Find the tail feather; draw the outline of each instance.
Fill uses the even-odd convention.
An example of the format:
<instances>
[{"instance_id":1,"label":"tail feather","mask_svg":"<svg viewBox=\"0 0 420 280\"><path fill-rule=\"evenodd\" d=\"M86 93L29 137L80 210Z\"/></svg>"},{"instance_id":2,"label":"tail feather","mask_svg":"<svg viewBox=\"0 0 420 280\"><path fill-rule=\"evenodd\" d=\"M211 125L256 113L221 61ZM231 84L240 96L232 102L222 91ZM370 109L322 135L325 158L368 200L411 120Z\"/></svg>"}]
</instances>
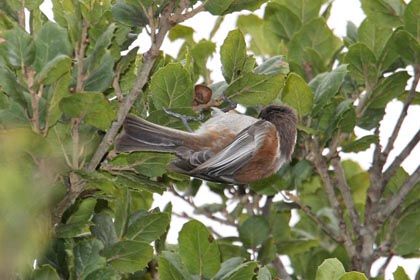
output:
<instances>
[{"instance_id":1,"label":"tail feather","mask_svg":"<svg viewBox=\"0 0 420 280\"><path fill-rule=\"evenodd\" d=\"M124 120L122 133L116 140L115 148L117 152L149 151L176 153L180 149L185 149L184 145L187 140L192 137L189 133L169 128L151 123L143 119L130 115Z\"/></svg>"}]
</instances>

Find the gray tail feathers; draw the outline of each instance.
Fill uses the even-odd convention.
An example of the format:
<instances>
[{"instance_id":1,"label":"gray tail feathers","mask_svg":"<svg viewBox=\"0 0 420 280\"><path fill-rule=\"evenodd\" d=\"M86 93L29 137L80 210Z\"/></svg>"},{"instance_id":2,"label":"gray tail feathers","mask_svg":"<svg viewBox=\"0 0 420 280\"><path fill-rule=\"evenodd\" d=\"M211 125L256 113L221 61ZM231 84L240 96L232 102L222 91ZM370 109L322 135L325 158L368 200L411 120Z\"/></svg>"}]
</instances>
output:
<instances>
[{"instance_id":1,"label":"gray tail feathers","mask_svg":"<svg viewBox=\"0 0 420 280\"><path fill-rule=\"evenodd\" d=\"M115 150L118 152L149 151L177 153L179 149L185 149L186 142L190 138L195 138L192 134L178 130L173 129L151 123L143 119L130 115L128 115L124 121L122 134L116 139Z\"/></svg>"}]
</instances>

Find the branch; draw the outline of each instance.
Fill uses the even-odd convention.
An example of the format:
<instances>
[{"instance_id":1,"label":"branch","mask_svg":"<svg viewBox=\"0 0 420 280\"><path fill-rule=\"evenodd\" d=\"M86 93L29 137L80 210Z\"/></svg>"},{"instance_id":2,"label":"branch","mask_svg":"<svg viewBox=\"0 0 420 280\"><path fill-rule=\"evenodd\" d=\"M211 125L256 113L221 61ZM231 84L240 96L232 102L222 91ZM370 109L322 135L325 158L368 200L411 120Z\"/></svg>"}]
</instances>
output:
<instances>
[{"instance_id":1,"label":"branch","mask_svg":"<svg viewBox=\"0 0 420 280\"><path fill-rule=\"evenodd\" d=\"M420 130L417 132L412 139L403 150L394 160L384 173L382 178L383 184L383 189L387 185L388 181L393 177L403 161L409 156L412 151L420 141Z\"/></svg>"},{"instance_id":2,"label":"branch","mask_svg":"<svg viewBox=\"0 0 420 280\"><path fill-rule=\"evenodd\" d=\"M420 66L416 65L414 68L414 79L406 100L404 104L403 108L392 133L384 150L382 154L385 163L387 159L394 146L395 141L398 136L404 120L407 114L408 109L412 102L413 101L417 86L419 82L420 76Z\"/></svg>"},{"instance_id":3,"label":"branch","mask_svg":"<svg viewBox=\"0 0 420 280\"><path fill-rule=\"evenodd\" d=\"M275 269L278 275L281 279L286 280L292 280L291 276L288 274L283 263L282 262L279 256L277 256L272 262L273 266Z\"/></svg>"},{"instance_id":4,"label":"branch","mask_svg":"<svg viewBox=\"0 0 420 280\"><path fill-rule=\"evenodd\" d=\"M320 225L322 231L323 231L330 237L335 241L338 243L342 243L343 239L338 235L321 219L305 204L296 196L290 192L286 191L285 194L289 200L291 200L296 203L307 216L313 220L316 224Z\"/></svg>"},{"instance_id":5,"label":"branch","mask_svg":"<svg viewBox=\"0 0 420 280\"><path fill-rule=\"evenodd\" d=\"M420 164L417 168L406 180L396 193L378 210L378 222L382 223L392 214L403 201L407 196L408 194L413 188L420 180Z\"/></svg>"},{"instance_id":6,"label":"branch","mask_svg":"<svg viewBox=\"0 0 420 280\"><path fill-rule=\"evenodd\" d=\"M357 255L355 246L352 240L346 224L342 210L339 202L335 194L333 184L329 175L327 166L325 158L322 155L318 146L318 144L315 139L312 144L315 149L313 149L314 153L314 159L315 167L320 175L325 187L328 198L333 210L333 212L339 223L340 231L340 235L349 257L353 260Z\"/></svg>"},{"instance_id":7,"label":"branch","mask_svg":"<svg viewBox=\"0 0 420 280\"><path fill-rule=\"evenodd\" d=\"M335 171L338 184L338 188L339 188L344 200L344 202L349 213L351 220L353 229L356 236L360 234L361 221L358 213L354 204L353 198L351 193L350 188L345 177L345 174L339 158L334 158L331 162L333 166Z\"/></svg>"}]
</instances>

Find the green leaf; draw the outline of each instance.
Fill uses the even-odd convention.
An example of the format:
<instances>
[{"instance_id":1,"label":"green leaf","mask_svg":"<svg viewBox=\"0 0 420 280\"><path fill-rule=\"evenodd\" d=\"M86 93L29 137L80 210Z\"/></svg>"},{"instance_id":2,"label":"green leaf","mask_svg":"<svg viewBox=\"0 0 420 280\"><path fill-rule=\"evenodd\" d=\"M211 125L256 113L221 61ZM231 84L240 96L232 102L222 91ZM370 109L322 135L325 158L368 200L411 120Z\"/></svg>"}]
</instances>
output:
<instances>
[{"instance_id":1,"label":"green leaf","mask_svg":"<svg viewBox=\"0 0 420 280\"><path fill-rule=\"evenodd\" d=\"M117 4L113 5L112 8L112 14L115 18L118 21L128 26L133 27L143 27L147 25L148 21L147 17L141 8L133 5L127 4L123 2L117 2Z\"/></svg>"},{"instance_id":2,"label":"green leaf","mask_svg":"<svg viewBox=\"0 0 420 280\"><path fill-rule=\"evenodd\" d=\"M420 41L420 1L418 0L413 0L408 2L406 9L405 7L404 16L404 20L405 30L406 30L417 39L415 40Z\"/></svg>"},{"instance_id":3,"label":"green leaf","mask_svg":"<svg viewBox=\"0 0 420 280\"><path fill-rule=\"evenodd\" d=\"M317 240L313 240L309 239L311 240L299 240L281 241L277 243L277 250L279 254L290 255L297 255L306 252L312 248L319 246L319 241Z\"/></svg>"},{"instance_id":4,"label":"green leaf","mask_svg":"<svg viewBox=\"0 0 420 280\"><path fill-rule=\"evenodd\" d=\"M232 82L239 77L244 74L244 68L247 58L245 41L242 33L238 30L231 30L228 34L220 50L221 61L222 65L222 73L227 83L231 83Z\"/></svg>"},{"instance_id":5,"label":"green leaf","mask_svg":"<svg viewBox=\"0 0 420 280\"><path fill-rule=\"evenodd\" d=\"M273 32L268 32L264 29L267 29L266 22L256 15L252 14L247 15L239 15L237 22L237 26L244 35L251 34L250 49L255 55L267 55L274 56L279 53L278 48L278 40L275 36Z\"/></svg>"},{"instance_id":6,"label":"green leaf","mask_svg":"<svg viewBox=\"0 0 420 280\"><path fill-rule=\"evenodd\" d=\"M69 56L63 55L58 55L46 64L38 74L36 75L35 79L39 84L49 85L56 81L66 73L71 71L72 60Z\"/></svg>"},{"instance_id":7,"label":"green leaf","mask_svg":"<svg viewBox=\"0 0 420 280\"><path fill-rule=\"evenodd\" d=\"M179 247L179 252L184 263L191 274L197 274L203 277L209 278L216 274L220 267L220 253L216 242L208 229L203 224L196 220L192 220L183 225L178 237Z\"/></svg>"},{"instance_id":8,"label":"green leaf","mask_svg":"<svg viewBox=\"0 0 420 280\"><path fill-rule=\"evenodd\" d=\"M376 58L379 58L387 42L392 35L393 31L392 28L379 25L374 22L367 17L361 24L358 30L358 33L360 42L365 44L375 54Z\"/></svg>"},{"instance_id":9,"label":"green leaf","mask_svg":"<svg viewBox=\"0 0 420 280\"><path fill-rule=\"evenodd\" d=\"M321 74L314 78L309 84L315 94L314 106L312 114L315 115L322 111L325 105L331 102L332 97L336 95L344 81L344 79L347 73L347 65L342 65L328 73Z\"/></svg>"},{"instance_id":10,"label":"green leaf","mask_svg":"<svg viewBox=\"0 0 420 280\"><path fill-rule=\"evenodd\" d=\"M246 73L240 77L227 87L225 91L226 96L241 104L246 105L254 105L258 104L265 105L270 104L279 94L284 85L284 75L280 74L274 75L266 75L251 73Z\"/></svg>"},{"instance_id":11,"label":"green leaf","mask_svg":"<svg viewBox=\"0 0 420 280\"><path fill-rule=\"evenodd\" d=\"M262 216L251 216L244 221L240 226L238 232L239 230L239 237L245 247L250 248L255 248L262 243L266 238L267 240L270 231L268 221Z\"/></svg>"},{"instance_id":12,"label":"green leaf","mask_svg":"<svg viewBox=\"0 0 420 280\"><path fill-rule=\"evenodd\" d=\"M408 60L409 63L413 64L418 62L420 57L420 45L416 38L405 30L398 30L395 34L394 42L396 50L400 55L402 57L407 60Z\"/></svg>"},{"instance_id":13,"label":"green leaf","mask_svg":"<svg viewBox=\"0 0 420 280\"><path fill-rule=\"evenodd\" d=\"M298 16L301 21L301 22L305 23L319 16L321 7L322 5L325 1L321 0L304 0L298 1L280 0L276 0L274 1L278 3L287 6L294 14Z\"/></svg>"},{"instance_id":14,"label":"green leaf","mask_svg":"<svg viewBox=\"0 0 420 280\"><path fill-rule=\"evenodd\" d=\"M187 107L191 106L193 99L193 86L190 78L190 74L178 63L169 64L159 69L152 77L150 86L152 94L151 98L156 109L166 108Z\"/></svg>"},{"instance_id":15,"label":"green leaf","mask_svg":"<svg viewBox=\"0 0 420 280\"><path fill-rule=\"evenodd\" d=\"M280 39L285 40L287 43L292 37L301 27L302 23L298 15L291 11L288 5L280 5L275 2L270 2L267 6L265 11L264 18L269 29Z\"/></svg>"},{"instance_id":16,"label":"green leaf","mask_svg":"<svg viewBox=\"0 0 420 280\"><path fill-rule=\"evenodd\" d=\"M406 273L403 267L400 266L393 272L394 280L410 280L410 279Z\"/></svg>"},{"instance_id":17,"label":"green leaf","mask_svg":"<svg viewBox=\"0 0 420 280\"><path fill-rule=\"evenodd\" d=\"M339 279L346 273L342 264L339 260L335 258L330 258L332 259L327 259L319 266L317 271L315 280L335 280Z\"/></svg>"},{"instance_id":18,"label":"green leaf","mask_svg":"<svg viewBox=\"0 0 420 280\"><path fill-rule=\"evenodd\" d=\"M38 280L60 280L60 278L57 272L52 266L48 264L45 264L40 267L34 270L31 279Z\"/></svg>"},{"instance_id":19,"label":"green leaf","mask_svg":"<svg viewBox=\"0 0 420 280\"><path fill-rule=\"evenodd\" d=\"M89 69L92 71L88 76L87 79L84 83L84 90L89 91L103 92L110 87L114 76L113 67L114 69L114 59L111 54L105 53L101 58L99 66L93 69Z\"/></svg>"},{"instance_id":20,"label":"green leaf","mask_svg":"<svg viewBox=\"0 0 420 280\"><path fill-rule=\"evenodd\" d=\"M205 2L204 6L207 11L214 15L221 15L226 11L233 1L234 0L209 0Z\"/></svg>"},{"instance_id":21,"label":"green leaf","mask_svg":"<svg viewBox=\"0 0 420 280\"><path fill-rule=\"evenodd\" d=\"M92 216L94 209L96 205L96 199L92 198L88 198L81 201L76 210L70 217L64 225L58 225L56 229L57 235L60 238L70 238L82 233L86 226L90 224L90 220Z\"/></svg>"},{"instance_id":22,"label":"green leaf","mask_svg":"<svg viewBox=\"0 0 420 280\"><path fill-rule=\"evenodd\" d=\"M341 40L336 37L328 26L323 18L317 18L302 26L302 27L298 32L293 35L288 45L289 53L289 62L293 62L302 67L308 59L308 57L312 57L312 61L319 61L321 68L330 65L334 56L342 46ZM313 59L314 53L317 53L319 57L315 60ZM312 67L320 67L315 63L311 63Z\"/></svg>"},{"instance_id":23,"label":"green leaf","mask_svg":"<svg viewBox=\"0 0 420 280\"><path fill-rule=\"evenodd\" d=\"M61 27L57 24L49 21L42 26L38 33L36 37L35 42L36 55L34 65L36 71L40 72L45 65L59 55L63 55L72 56L73 49L68 36L67 30Z\"/></svg>"},{"instance_id":24,"label":"green leaf","mask_svg":"<svg viewBox=\"0 0 420 280\"><path fill-rule=\"evenodd\" d=\"M10 30L4 31L0 33L1 39L5 41L0 44L0 56L11 65L17 68L24 66L29 66L33 62L35 54L34 42L29 34L25 32L22 28L18 27Z\"/></svg>"},{"instance_id":25,"label":"green leaf","mask_svg":"<svg viewBox=\"0 0 420 280\"><path fill-rule=\"evenodd\" d=\"M270 272L269 268L266 267L268 266L263 266L265 267L261 267L258 272L257 279L260 280L271 280L273 279Z\"/></svg>"},{"instance_id":26,"label":"green leaf","mask_svg":"<svg viewBox=\"0 0 420 280\"><path fill-rule=\"evenodd\" d=\"M368 278L364 274L360 272L353 271L351 272L347 272L340 277L339 279L342 280L368 280Z\"/></svg>"},{"instance_id":27,"label":"green leaf","mask_svg":"<svg viewBox=\"0 0 420 280\"><path fill-rule=\"evenodd\" d=\"M276 56L274 56L267 59L261 64L256 67L255 66L254 72L258 74L272 75L277 74L287 74L290 72L288 63L285 61L285 57L280 55Z\"/></svg>"},{"instance_id":28,"label":"green leaf","mask_svg":"<svg viewBox=\"0 0 420 280\"><path fill-rule=\"evenodd\" d=\"M408 206L401 215L397 225L395 229L392 233L393 247L397 254L404 256L417 252L420 245L420 221L417 219L420 214L420 202L418 201ZM395 189L399 189L405 180L401 182L397 182L397 185ZM394 180L394 182L398 180Z\"/></svg>"},{"instance_id":29,"label":"green leaf","mask_svg":"<svg viewBox=\"0 0 420 280\"><path fill-rule=\"evenodd\" d=\"M85 122L91 125L104 130L108 128L115 117L113 110L108 100L101 93L87 92L81 93L76 93L68 97L62 99L59 104L60 109L66 114L71 117L78 117L82 118Z\"/></svg>"},{"instance_id":30,"label":"green leaf","mask_svg":"<svg viewBox=\"0 0 420 280\"><path fill-rule=\"evenodd\" d=\"M355 152L359 152L364 151L370 148L371 144L379 142L378 141L378 137L373 135L368 135L361 138L344 145L341 150L346 153Z\"/></svg>"},{"instance_id":31,"label":"green leaf","mask_svg":"<svg viewBox=\"0 0 420 280\"><path fill-rule=\"evenodd\" d=\"M93 224L90 229L93 236L102 241L102 242L105 246L106 247L117 242L118 239L116 233L113 220L113 217L109 211L102 211L94 216L92 220Z\"/></svg>"},{"instance_id":32,"label":"green leaf","mask_svg":"<svg viewBox=\"0 0 420 280\"><path fill-rule=\"evenodd\" d=\"M401 94L405 92L405 88L408 80L410 77L407 72L401 71L385 78L381 79L372 91L372 94L370 98L368 108L373 109L385 108L389 101L397 97Z\"/></svg>"},{"instance_id":33,"label":"green leaf","mask_svg":"<svg viewBox=\"0 0 420 280\"><path fill-rule=\"evenodd\" d=\"M59 105L61 101L64 97L68 96L69 92L69 86L71 79L71 73L67 72L49 86L47 90L48 95L47 102L47 119L46 117L48 127L53 127L60 118L62 114Z\"/></svg>"},{"instance_id":34,"label":"green leaf","mask_svg":"<svg viewBox=\"0 0 420 280\"><path fill-rule=\"evenodd\" d=\"M114 225L116 233L118 239L121 240L125 234L128 226L129 220L130 210L131 198L131 194L127 187L117 188L114 193L115 197L114 207L115 219Z\"/></svg>"},{"instance_id":35,"label":"green leaf","mask_svg":"<svg viewBox=\"0 0 420 280\"><path fill-rule=\"evenodd\" d=\"M125 240L114 244L106 248L102 251L102 255L106 258L108 263L110 263L113 268L121 272L128 273L132 273L136 271L144 269L147 265L149 261L153 259L153 248L147 243L129 240Z\"/></svg>"},{"instance_id":36,"label":"green leaf","mask_svg":"<svg viewBox=\"0 0 420 280\"><path fill-rule=\"evenodd\" d=\"M227 260L222 263L220 269L214 277L214 279L224 279L229 273L233 271L244 262L244 258L238 257L234 257Z\"/></svg>"},{"instance_id":37,"label":"green leaf","mask_svg":"<svg viewBox=\"0 0 420 280\"><path fill-rule=\"evenodd\" d=\"M223 276L224 277L218 278L215 277L215 280L230 280L249 279L253 279L255 275L255 272L258 266L258 262L253 261L249 261L241 264L234 268Z\"/></svg>"},{"instance_id":38,"label":"green leaf","mask_svg":"<svg viewBox=\"0 0 420 280\"><path fill-rule=\"evenodd\" d=\"M25 97L25 92L27 92L27 89L23 85L18 82L18 79L16 75L11 71L7 67L0 64L0 89L3 91L17 103L21 105L22 107L26 108L28 105L27 101Z\"/></svg>"},{"instance_id":39,"label":"green leaf","mask_svg":"<svg viewBox=\"0 0 420 280\"><path fill-rule=\"evenodd\" d=\"M405 5L403 1L381 0L361 0L362 8L367 17L378 25L383 26L396 27L402 24L402 20L401 17L403 13L404 9L404 5Z\"/></svg>"},{"instance_id":40,"label":"green leaf","mask_svg":"<svg viewBox=\"0 0 420 280\"><path fill-rule=\"evenodd\" d=\"M78 279L84 279L88 275L94 271L98 269L102 268L106 266L106 262L105 258L101 257L99 253L104 247L100 241L96 239L92 239L90 240L86 240L78 242L77 245L73 248L74 264L74 272Z\"/></svg>"},{"instance_id":41,"label":"green leaf","mask_svg":"<svg viewBox=\"0 0 420 280\"><path fill-rule=\"evenodd\" d=\"M105 279L110 280L119 280L122 278L121 277L120 273L119 273L111 267L105 267L94 271L91 273L85 278L83 279L88 280L101 280Z\"/></svg>"},{"instance_id":42,"label":"green leaf","mask_svg":"<svg viewBox=\"0 0 420 280\"><path fill-rule=\"evenodd\" d=\"M141 174L150 178L161 176L167 172L166 167L172 157L172 156L168 154L147 152L142 152L138 153L132 153L127 156L127 162L132 166ZM158 190L155 185L153 189L159 192L163 190L160 185ZM145 185L147 188L147 184L142 184Z\"/></svg>"},{"instance_id":43,"label":"green leaf","mask_svg":"<svg viewBox=\"0 0 420 280\"><path fill-rule=\"evenodd\" d=\"M310 113L313 105L313 97L314 95L311 89L302 77L294 73L290 73L287 78L285 86L282 91L281 100L285 103L295 108L299 116L302 117Z\"/></svg>"},{"instance_id":44,"label":"green leaf","mask_svg":"<svg viewBox=\"0 0 420 280\"><path fill-rule=\"evenodd\" d=\"M345 63L349 64L348 70L355 78L361 80L365 83L366 87L371 87L377 82L378 74L377 63L375 55L364 43L358 43L351 46L348 52L345 57Z\"/></svg>"},{"instance_id":45,"label":"green leaf","mask_svg":"<svg viewBox=\"0 0 420 280\"><path fill-rule=\"evenodd\" d=\"M125 235L125 238L142 242L149 243L159 238L167 229L170 221L167 213L161 213L148 213L147 214L138 216L137 219L130 221L130 224Z\"/></svg>"},{"instance_id":46,"label":"green leaf","mask_svg":"<svg viewBox=\"0 0 420 280\"><path fill-rule=\"evenodd\" d=\"M268 1L266 0L233 0L227 11L226 10L224 14L226 14L244 10L253 11L259 8L264 3Z\"/></svg>"},{"instance_id":47,"label":"green leaf","mask_svg":"<svg viewBox=\"0 0 420 280\"><path fill-rule=\"evenodd\" d=\"M168 34L168 38L172 41L174 41L178 39L186 39L184 40L190 43L193 43L194 39L193 40L194 29L191 27L179 24L177 24L170 30Z\"/></svg>"},{"instance_id":48,"label":"green leaf","mask_svg":"<svg viewBox=\"0 0 420 280\"><path fill-rule=\"evenodd\" d=\"M176 280L180 279L191 280L193 279L182 262L179 255L168 251L163 251L160 255L158 259L159 271L159 279L164 280Z\"/></svg>"}]
</instances>

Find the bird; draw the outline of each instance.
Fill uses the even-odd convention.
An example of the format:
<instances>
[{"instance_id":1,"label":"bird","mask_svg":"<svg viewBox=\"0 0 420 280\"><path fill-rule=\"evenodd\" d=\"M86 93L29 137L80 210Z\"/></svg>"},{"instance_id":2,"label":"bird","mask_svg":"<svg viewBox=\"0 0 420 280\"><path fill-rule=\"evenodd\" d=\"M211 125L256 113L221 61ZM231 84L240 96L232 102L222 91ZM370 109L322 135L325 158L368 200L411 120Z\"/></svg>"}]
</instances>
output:
<instances>
[{"instance_id":1,"label":"bird","mask_svg":"<svg viewBox=\"0 0 420 280\"><path fill-rule=\"evenodd\" d=\"M142 151L171 153L177 156L168 164L167 170L214 182L237 185L244 185L256 182L273 174L283 165L291 159L296 141L297 129L297 116L295 110L285 105L269 105L261 110L257 118L232 111L225 112L217 108L213 108L212 116L193 132L188 132L155 124L133 115L128 115L123 122L123 130L116 140L115 149L116 153Z\"/></svg>"}]
</instances>

